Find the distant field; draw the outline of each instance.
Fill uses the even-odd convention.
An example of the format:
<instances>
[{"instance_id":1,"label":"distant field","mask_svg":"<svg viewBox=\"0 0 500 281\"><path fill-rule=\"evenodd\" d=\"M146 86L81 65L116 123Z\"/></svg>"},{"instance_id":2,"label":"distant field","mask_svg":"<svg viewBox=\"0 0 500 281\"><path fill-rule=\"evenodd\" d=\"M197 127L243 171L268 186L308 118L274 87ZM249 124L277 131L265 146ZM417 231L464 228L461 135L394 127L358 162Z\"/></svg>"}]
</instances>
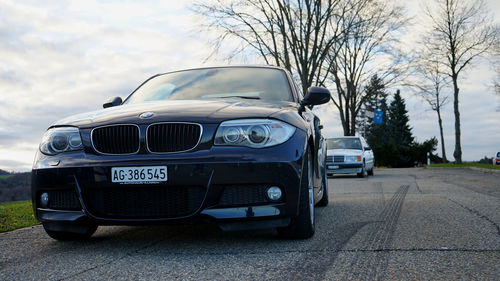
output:
<instances>
[{"instance_id":1,"label":"distant field","mask_svg":"<svg viewBox=\"0 0 500 281\"><path fill-rule=\"evenodd\" d=\"M13 176L14 175L8 174L10 175L0 175L0 180L6 179Z\"/></svg>"},{"instance_id":2,"label":"distant field","mask_svg":"<svg viewBox=\"0 0 500 281\"><path fill-rule=\"evenodd\" d=\"M448 163L444 164L434 164L427 166L430 167L474 167L488 169L500 170L500 165L487 164L477 163L465 163L459 164Z\"/></svg>"},{"instance_id":3,"label":"distant field","mask_svg":"<svg viewBox=\"0 0 500 281\"><path fill-rule=\"evenodd\" d=\"M14 202L0 203L0 233L16 229L35 225L40 224L34 217L31 201L16 201Z\"/></svg>"}]
</instances>

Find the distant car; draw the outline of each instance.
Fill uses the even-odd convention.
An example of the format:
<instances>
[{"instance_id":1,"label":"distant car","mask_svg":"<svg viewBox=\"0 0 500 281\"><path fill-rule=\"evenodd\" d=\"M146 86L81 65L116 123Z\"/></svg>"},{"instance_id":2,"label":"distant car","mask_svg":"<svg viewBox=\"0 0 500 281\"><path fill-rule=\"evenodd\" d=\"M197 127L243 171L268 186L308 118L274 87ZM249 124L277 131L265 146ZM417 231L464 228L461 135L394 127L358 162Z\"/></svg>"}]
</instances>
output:
<instances>
[{"instance_id":1,"label":"distant car","mask_svg":"<svg viewBox=\"0 0 500 281\"><path fill-rule=\"evenodd\" d=\"M367 175L374 175L374 156L372 150L363 137L353 136L344 136L346 137L333 138L327 139L327 172L329 175L334 174L352 174L356 173L359 177L364 177Z\"/></svg>"},{"instance_id":2,"label":"distant car","mask_svg":"<svg viewBox=\"0 0 500 281\"><path fill-rule=\"evenodd\" d=\"M323 206L327 204L327 186L325 166L326 147L320 131L319 118L311 111L312 107L330 101L330 92L324 88L310 87L304 98L286 69L275 67L245 67L241 66L193 69L162 74L150 78L123 101L118 97L103 105L105 109L66 118L55 123L46 131L35 158L32 173L32 198L35 214L49 236L61 240L89 238L99 225L125 225L200 222L215 222L224 230L243 230L263 228L277 228L280 235L289 238L310 238L315 232L315 205Z\"/></svg>"},{"instance_id":3,"label":"distant car","mask_svg":"<svg viewBox=\"0 0 500 281\"><path fill-rule=\"evenodd\" d=\"M493 158L493 164L496 165L500 165L500 152L497 152L496 157Z\"/></svg>"}]
</instances>

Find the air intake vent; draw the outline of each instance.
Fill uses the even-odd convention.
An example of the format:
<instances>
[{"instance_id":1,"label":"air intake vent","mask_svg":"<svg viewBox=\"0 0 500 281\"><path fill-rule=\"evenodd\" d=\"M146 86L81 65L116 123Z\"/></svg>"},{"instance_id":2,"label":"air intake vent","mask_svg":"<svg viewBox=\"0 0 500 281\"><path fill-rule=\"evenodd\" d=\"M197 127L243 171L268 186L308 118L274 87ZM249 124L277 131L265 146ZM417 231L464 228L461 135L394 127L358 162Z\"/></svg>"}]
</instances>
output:
<instances>
[{"instance_id":1,"label":"air intake vent","mask_svg":"<svg viewBox=\"0 0 500 281\"><path fill-rule=\"evenodd\" d=\"M163 218L180 217L192 214L199 209L203 201L206 191L204 187L200 186L168 186L160 185L156 186L146 185L135 185L112 188L98 189L90 189L87 191L86 204L91 212L98 216L109 218Z\"/></svg>"},{"instance_id":2,"label":"air intake vent","mask_svg":"<svg viewBox=\"0 0 500 281\"><path fill-rule=\"evenodd\" d=\"M92 132L92 142L95 150L100 153L107 154L131 154L139 152L139 128L135 125L113 125L115 126L110 126L95 128Z\"/></svg>"},{"instance_id":3,"label":"air intake vent","mask_svg":"<svg viewBox=\"0 0 500 281\"><path fill-rule=\"evenodd\" d=\"M202 130L200 124L184 123L159 123L150 125L147 130L147 144L150 152L159 153L166 153L186 151L195 148L200 139Z\"/></svg>"},{"instance_id":4,"label":"air intake vent","mask_svg":"<svg viewBox=\"0 0 500 281\"><path fill-rule=\"evenodd\" d=\"M47 208L51 209L64 210L81 210L80 202L74 190L58 190L54 191L46 191L49 195L49 202Z\"/></svg>"}]
</instances>

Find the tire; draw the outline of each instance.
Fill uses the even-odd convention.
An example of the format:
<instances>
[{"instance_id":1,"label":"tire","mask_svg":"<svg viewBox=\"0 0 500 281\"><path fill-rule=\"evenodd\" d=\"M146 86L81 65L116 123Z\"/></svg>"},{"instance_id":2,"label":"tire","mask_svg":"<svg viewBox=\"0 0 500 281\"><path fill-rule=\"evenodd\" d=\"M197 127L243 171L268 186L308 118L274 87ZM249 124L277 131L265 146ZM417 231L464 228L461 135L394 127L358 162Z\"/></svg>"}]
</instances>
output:
<instances>
[{"instance_id":1,"label":"tire","mask_svg":"<svg viewBox=\"0 0 500 281\"><path fill-rule=\"evenodd\" d=\"M363 163L362 169L361 173L359 173L356 175L360 178L362 178L366 177L366 170L365 163Z\"/></svg>"},{"instance_id":2,"label":"tire","mask_svg":"<svg viewBox=\"0 0 500 281\"><path fill-rule=\"evenodd\" d=\"M304 161L305 162L301 177L301 182L299 200L299 213L297 217L292 218L290 225L286 227L278 228L278 235L283 238L292 239L306 239L312 237L315 231L314 195L313 178L312 174L313 172L311 150L307 148Z\"/></svg>"},{"instance_id":3,"label":"tire","mask_svg":"<svg viewBox=\"0 0 500 281\"><path fill-rule=\"evenodd\" d=\"M50 237L56 240L62 241L83 240L89 239L96 231L98 226L91 224L85 225L87 224L71 225L69 224L65 225L59 224L43 223L44 230Z\"/></svg>"},{"instance_id":4,"label":"tire","mask_svg":"<svg viewBox=\"0 0 500 281\"><path fill-rule=\"evenodd\" d=\"M317 206L322 207L327 206L329 202L328 193L328 178L326 173L325 171L324 177L322 183L323 194L322 199L318 202Z\"/></svg>"},{"instance_id":5,"label":"tire","mask_svg":"<svg viewBox=\"0 0 500 281\"><path fill-rule=\"evenodd\" d=\"M373 168L366 173L370 176L374 176L374 167L371 167Z\"/></svg>"}]
</instances>

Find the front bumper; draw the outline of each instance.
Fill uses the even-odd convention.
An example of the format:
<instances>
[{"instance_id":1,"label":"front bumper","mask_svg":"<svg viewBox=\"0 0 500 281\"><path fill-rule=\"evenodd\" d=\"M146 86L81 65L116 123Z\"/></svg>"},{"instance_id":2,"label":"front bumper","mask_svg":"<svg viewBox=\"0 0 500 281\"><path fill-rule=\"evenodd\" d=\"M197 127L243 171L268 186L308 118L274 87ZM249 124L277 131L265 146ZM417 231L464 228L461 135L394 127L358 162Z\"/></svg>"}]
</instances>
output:
<instances>
[{"instance_id":1,"label":"front bumper","mask_svg":"<svg viewBox=\"0 0 500 281\"><path fill-rule=\"evenodd\" d=\"M38 154L32 173L32 199L36 217L42 222L65 223L94 223L100 225L122 225L184 223L204 221L216 222L224 229L237 229L286 226L298 213L300 178L306 135L298 129L294 136L285 143L271 148L257 149L238 147L213 147L208 150L185 153L162 155L138 155L116 156L93 155L82 152L68 153L57 157ZM168 182L152 185L144 184L117 184L111 182L111 167L157 166L166 164L168 171ZM75 195L73 204L69 208L66 199L55 208L41 205L40 197L43 192L56 195L69 193ZM262 201L262 195L247 195L265 190L266 186L280 186L284 195L279 202ZM235 204L223 198L227 189L234 190L240 188L236 195L231 193L230 198L240 198ZM241 199L241 195L261 199L256 201ZM193 195L189 190L194 188L197 195ZM182 207L184 211L175 212ZM171 204L172 208L164 207Z\"/></svg>"},{"instance_id":2,"label":"front bumper","mask_svg":"<svg viewBox=\"0 0 500 281\"><path fill-rule=\"evenodd\" d=\"M339 163L327 162L327 174L346 174L361 173L362 171L362 164L360 163Z\"/></svg>"}]
</instances>

